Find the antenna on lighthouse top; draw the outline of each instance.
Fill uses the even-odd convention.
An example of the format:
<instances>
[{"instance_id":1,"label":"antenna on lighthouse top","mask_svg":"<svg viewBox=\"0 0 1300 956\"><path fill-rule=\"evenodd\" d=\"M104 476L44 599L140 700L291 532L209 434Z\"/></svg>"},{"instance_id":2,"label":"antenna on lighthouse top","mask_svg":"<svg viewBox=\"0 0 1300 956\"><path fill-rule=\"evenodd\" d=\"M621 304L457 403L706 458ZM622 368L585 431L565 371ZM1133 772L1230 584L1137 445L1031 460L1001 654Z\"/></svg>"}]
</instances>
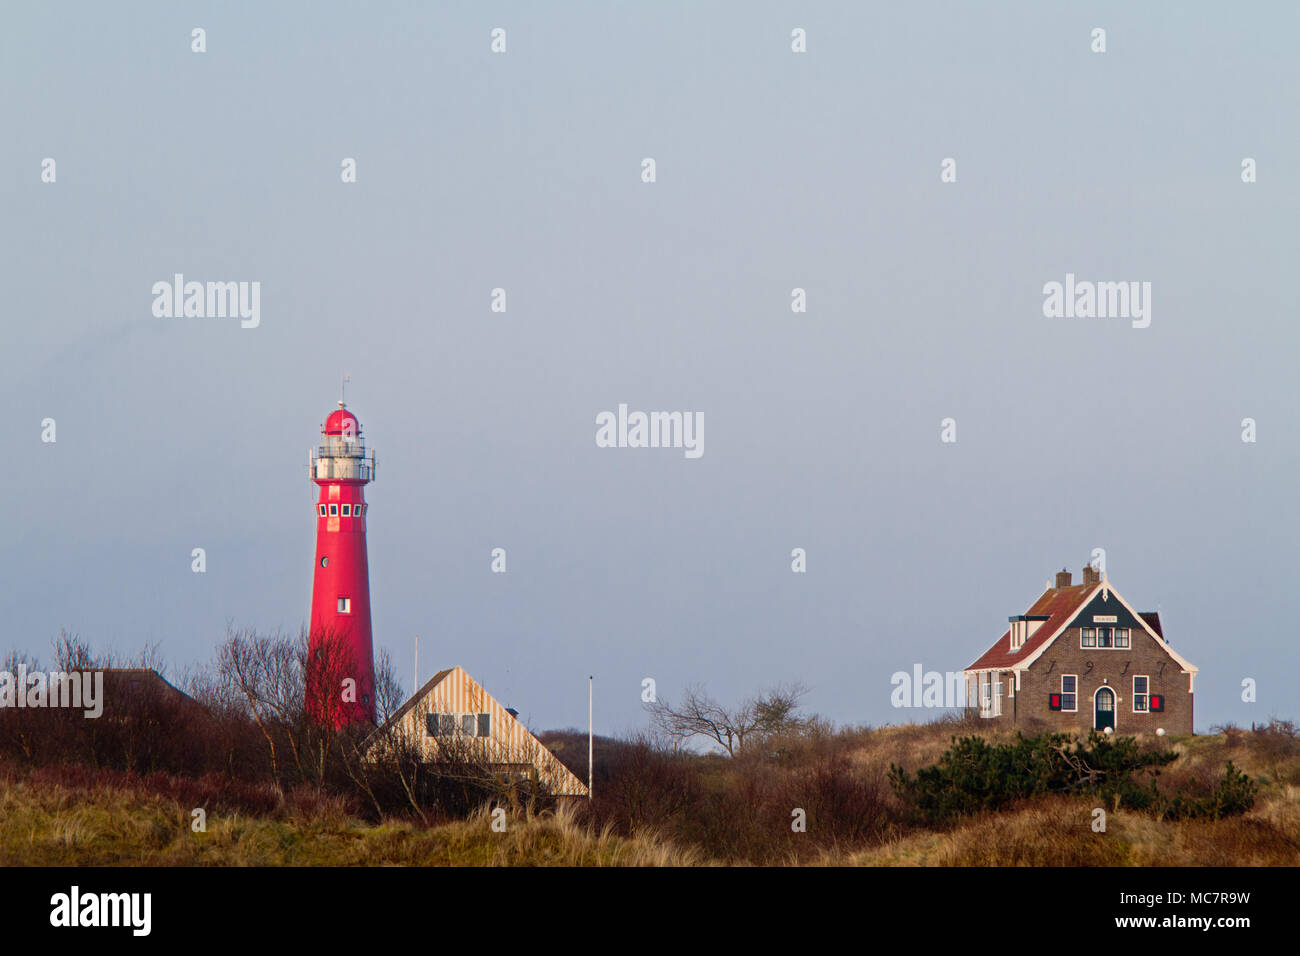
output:
<instances>
[{"instance_id":1,"label":"antenna on lighthouse top","mask_svg":"<svg viewBox=\"0 0 1300 956\"><path fill-rule=\"evenodd\" d=\"M341 376L341 384L339 406L341 408L345 407L344 396L346 383L350 380L350 375L344 372Z\"/></svg>"}]
</instances>

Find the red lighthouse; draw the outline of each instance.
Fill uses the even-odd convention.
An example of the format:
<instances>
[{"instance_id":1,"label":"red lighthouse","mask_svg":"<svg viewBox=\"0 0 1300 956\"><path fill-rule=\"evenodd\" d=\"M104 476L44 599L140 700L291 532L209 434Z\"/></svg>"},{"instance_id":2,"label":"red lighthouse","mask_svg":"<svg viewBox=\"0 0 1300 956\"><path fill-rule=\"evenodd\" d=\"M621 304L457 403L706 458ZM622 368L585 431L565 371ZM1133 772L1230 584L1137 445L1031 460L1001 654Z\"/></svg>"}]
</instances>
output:
<instances>
[{"instance_id":1,"label":"red lighthouse","mask_svg":"<svg viewBox=\"0 0 1300 956\"><path fill-rule=\"evenodd\" d=\"M340 398L339 407L328 416L322 429L322 444L310 454L310 477L321 489L317 505L317 539L309 638L310 658L318 665L309 672L306 702L309 714L337 725L375 720L373 657L366 537L367 506L363 493L364 486L375 478L374 453L367 457L359 423Z\"/></svg>"}]
</instances>

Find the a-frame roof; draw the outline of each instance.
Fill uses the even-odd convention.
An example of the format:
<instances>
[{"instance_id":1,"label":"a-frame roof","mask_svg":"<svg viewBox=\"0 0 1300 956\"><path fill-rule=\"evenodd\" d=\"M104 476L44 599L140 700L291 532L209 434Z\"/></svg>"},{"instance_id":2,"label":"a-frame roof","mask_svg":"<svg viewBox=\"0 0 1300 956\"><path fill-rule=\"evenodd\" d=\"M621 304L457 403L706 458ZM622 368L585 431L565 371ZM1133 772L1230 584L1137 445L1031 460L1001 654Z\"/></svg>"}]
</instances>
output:
<instances>
[{"instance_id":1,"label":"a-frame roof","mask_svg":"<svg viewBox=\"0 0 1300 956\"><path fill-rule=\"evenodd\" d=\"M402 726L408 718L415 719L411 711L427 701L431 713L442 713L441 706L458 713L469 707L491 713L493 764L532 763L547 779L557 795L586 795L587 788L518 718L513 712L504 707L462 668L458 666L439 671L406 701L383 726L372 732L363 744L365 750L391 730L399 733L410 732L409 724L403 731Z\"/></svg>"},{"instance_id":2,"label":"a-frame roof","mask_svg":"<svg viewBox=\"0 0 1300 956\"><path fill-rule=\"evenodd\" d=\"M391 717L379 730L381 731L392 725L396 725L417 703L423 699L446 677L450 674L454 668L447 668L436 673L403 704L395 711Z\"/></svg>"}]
</instances>

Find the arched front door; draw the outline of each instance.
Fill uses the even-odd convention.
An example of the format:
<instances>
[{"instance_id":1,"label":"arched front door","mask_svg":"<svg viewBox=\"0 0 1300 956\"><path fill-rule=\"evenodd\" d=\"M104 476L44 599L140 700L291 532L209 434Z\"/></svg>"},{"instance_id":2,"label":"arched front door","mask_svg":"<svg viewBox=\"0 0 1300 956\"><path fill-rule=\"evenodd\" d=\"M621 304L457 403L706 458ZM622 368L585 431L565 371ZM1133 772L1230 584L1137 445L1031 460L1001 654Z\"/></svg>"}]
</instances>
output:
<instances>
[{"instance_id":1,"label":"arched front door","mask_svg":"<svg viewBox=\"0 0 1300 956\"><path fill-rule=\"evenodd\" d=\"M1095 714L1094 729L1102 731L1109 726L1113 731L1115 727L1115 694L1109 687L1102 686L1095 694Z\"/></svg>"}]
</instances>

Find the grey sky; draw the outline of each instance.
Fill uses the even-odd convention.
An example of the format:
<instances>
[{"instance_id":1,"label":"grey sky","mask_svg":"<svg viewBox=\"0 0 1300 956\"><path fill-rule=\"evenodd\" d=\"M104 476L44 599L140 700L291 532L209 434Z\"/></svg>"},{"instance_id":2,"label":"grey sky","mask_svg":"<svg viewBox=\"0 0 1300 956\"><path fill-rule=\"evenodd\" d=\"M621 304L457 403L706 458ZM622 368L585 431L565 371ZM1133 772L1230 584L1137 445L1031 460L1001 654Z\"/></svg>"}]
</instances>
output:
<instances>
[{"instance_id":1,"label":"grey sky","mask_svg":"<svg viewBox=\"0 0 1300 956\"><path fill-rule=\"evenodd\" d=\"M459 664L536 728L584 724L587 674L596 674L601 731L639 727L642 677L670 697L694 681L729 699L782 679L808 683L808 706L841 724L926 718L889 706L890 673L961 668L982 652L1063 563L1076 574L1093 547L1106 548L1111 582L1139 611L1160 607L1175 648L1199 666L1196 727L1297 715L1297 540L1296 225L1300 220L1300 68L1295 5L1121 4L754 4L8 4L0 27L0 277L5 295L0 374L7 448L0 643L44 654L60 626L123 652L155 640L174 667L209 660L226 624L297 630L308 614L314 525L305 458L348 370L350 403L380 461L368 519L375 642L394 653L409 688L412 636L420 634L422 672ZM595 447L595 415L618 406L703 412L706 454ZM152 318L152 284L179 271L189 279L261 281L261 321ZM1043 318L1041 287L1065 277L1152 282L1153 321ZM491 548L508 549L508 574L489 573ZM489 30L507 29L508 54L489 53ZM942 158L957 158L958 183L939 183ZM809 313L790 313L794 286L808 289ZM957 419L958 443L940 444L940 420ZM1240 702L1242 678L1259 680L1258 703ZM342 158L356 157L359 182L340 183ZM207 574L190 573L191 548L207 549ZM792 28L808 30L808 53L790 53ZM789 571L795 546L808 549L808 574ZM190 53L192 27L207 29L207 53ZM1107 28L1107 53L1089 52L1094 26ZM509 312L488 311L496 286L507 288ZM57 184L40 183L42 158L57 160ZM1245 156L1257 158L1259 182L1240 182ZM57 419L57 444L39 441L43 418ZM1258 443L1240 441L1242 418L1258 421ZM645 156L657 160L657 183L639 181Z\"/></svg>"}]
</instances>

